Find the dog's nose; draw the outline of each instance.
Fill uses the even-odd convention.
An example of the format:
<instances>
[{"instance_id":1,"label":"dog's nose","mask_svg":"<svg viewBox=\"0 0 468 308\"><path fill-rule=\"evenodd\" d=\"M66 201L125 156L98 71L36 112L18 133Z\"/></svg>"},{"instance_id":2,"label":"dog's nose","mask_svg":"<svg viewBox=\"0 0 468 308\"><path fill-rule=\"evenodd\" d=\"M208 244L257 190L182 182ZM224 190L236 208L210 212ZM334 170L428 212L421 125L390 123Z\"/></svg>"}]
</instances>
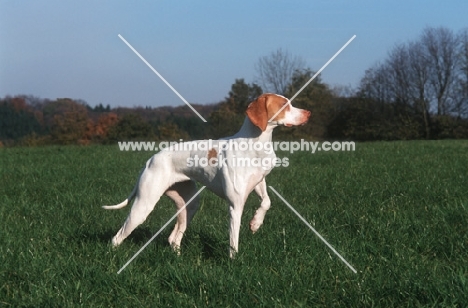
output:
<instances>
[{"instance_id":1,"label":"dog's nose","mask_svg":"<svg viewBox=\"0 0 468 308\"><path fill-rule=\"evenodd\" d=\"M301 120L301 124L299 125L303 125L307 123L311 114L311 112L307 110L303 110L302 113Z\"/></svg>"}]
</instances>

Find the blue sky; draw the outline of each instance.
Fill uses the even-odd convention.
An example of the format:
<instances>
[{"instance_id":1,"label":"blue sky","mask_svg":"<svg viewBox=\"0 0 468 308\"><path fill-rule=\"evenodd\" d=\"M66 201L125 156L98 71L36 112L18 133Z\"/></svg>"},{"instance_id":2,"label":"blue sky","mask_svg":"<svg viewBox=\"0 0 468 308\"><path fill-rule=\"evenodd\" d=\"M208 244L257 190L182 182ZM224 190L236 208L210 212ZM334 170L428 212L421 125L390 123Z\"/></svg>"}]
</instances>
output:
<instances>
[{"instance_id":1,"label":"blue sky","mask_svg":"<svg viewBox=\"0 0 468 308\"><path fill-rule=\"evenodd\" d=\"M119 33L143 55L190 103L217 103L227 95L235 78L243 78L248 82L255 82L254 66L259 58L281 48L303 58L311 69L317 70L345 43L355 34L357 38L322 72L322 80L331 85L357 86L366 69L385 58L389 50L396 44L416 39L425 27L448 27L456 32L468 26L468 1L393 0L291 1L80 1L0 1L0 97L23 94L52 99L64 97L84 100L93 106L100 103L113 106L144 106L183 105L182 101L117 37Z\"/></svg>"}]
</instances>

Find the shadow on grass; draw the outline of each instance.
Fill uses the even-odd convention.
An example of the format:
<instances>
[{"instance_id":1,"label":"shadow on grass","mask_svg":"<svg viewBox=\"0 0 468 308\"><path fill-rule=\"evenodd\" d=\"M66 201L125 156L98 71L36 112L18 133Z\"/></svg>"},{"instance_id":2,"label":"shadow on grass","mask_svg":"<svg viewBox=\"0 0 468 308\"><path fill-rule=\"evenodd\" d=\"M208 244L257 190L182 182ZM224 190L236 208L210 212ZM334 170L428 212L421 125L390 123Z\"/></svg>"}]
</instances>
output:
<instances>
[{"instance_id":1,"label":"shadow on grass","mask_svg":"<svg viewBox=\"0 0 468 308\"><path fill-rule=\"evenodd\" d=\"M99 232L85 231L81 232L81 234L77 235L77 239L81 241L89 242L106 243L110 243L117 231L113 229L108 229L110 230L98 231ZM137 245L144 245L148 241L149 241L154 234L154 232L147 228L137 228L126 238L122 244L125 244L125 242L131 242ZM169 245L167 241L168 234L163 232L151 242L155 244L160 247Z\"/></svg>"},{"instance_id":2,"label":"shadow on grass","mask_svg":"<svg viewBox=\"0 0 468 308\"><path fill-rule=\"evenodd\" d=\"M192 255L196 254L200 254L202 259L209 260L213 260L228 259L229 243L227 239L223 240L208 232L204 231L198 232L191 232L187 234L182 241L182 254ZM82 232L75 237L76 241L91 243L110 244L113 237L116 233L116 230L112 229L94 232L87 230ZM154 234L154 232L148 228L136 228L129 237L125 239L122 245L130 242L138 246L142 246L148 242ZM150 245L155 245L160 248L169 247L169 244L167 239L170 233L170 229L160 234L152 241Z\"/></svg>"},{"instance_id":3,"label":"shadow on grass","mask_svg":"<svg viewBox=\"0 0 468 308\"><path fill-rule=\"evenodd\" d=\"M229 243L216 237L212 234L204 231L197 233L199 241L198 245L201 245L201 251L202 259L211 260L217 260L224 259L228 258L229 247Z\"/></svg>"}]
</instances>

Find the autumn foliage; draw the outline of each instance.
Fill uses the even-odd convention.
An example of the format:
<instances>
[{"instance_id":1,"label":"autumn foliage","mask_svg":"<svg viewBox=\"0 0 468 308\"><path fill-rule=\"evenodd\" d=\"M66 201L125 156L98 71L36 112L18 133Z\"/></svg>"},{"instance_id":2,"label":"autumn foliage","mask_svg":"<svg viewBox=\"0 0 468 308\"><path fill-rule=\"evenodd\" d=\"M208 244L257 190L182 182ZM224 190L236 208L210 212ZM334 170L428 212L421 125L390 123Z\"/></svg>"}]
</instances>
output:
<instances>
[{"instance_id":1,"label":"autumn foliage","mask_svg":"<svg viewBox=\"0 0 468 308\"><path fill-rule=\"evenodd\" d=\"M59 99L52 101L28 97L18 97L10 98L8 97L0 101L0 139L6 145L17 144L31 145L50 144L88 144L92 142L100 142L106 139L110 130L118 121L118 116L112 112L101 112L97 113L84 104L75 101L71 99Z\"/></svg>"},{"instance_id":2,"label":"autumn foliage","mask_svg":"<svg viewBox=\"0 0 468 308\"><path fill-rule=\"evenodd\" d=\"M82 102L67 98L62 98L54 100L46 100L24 96L0 98L0 146L21 145L31 146L53 144L69 145L74 144L86 145L94 143L111 143L123 140L175 140L202 137L205 133L201 128L203 123L184 107L140 108L116 108L111 110L109 106L105 107L100 105L93 108ZM203 106L200 110L206 115L213 106Z\"/></svg>"}]
</instances>

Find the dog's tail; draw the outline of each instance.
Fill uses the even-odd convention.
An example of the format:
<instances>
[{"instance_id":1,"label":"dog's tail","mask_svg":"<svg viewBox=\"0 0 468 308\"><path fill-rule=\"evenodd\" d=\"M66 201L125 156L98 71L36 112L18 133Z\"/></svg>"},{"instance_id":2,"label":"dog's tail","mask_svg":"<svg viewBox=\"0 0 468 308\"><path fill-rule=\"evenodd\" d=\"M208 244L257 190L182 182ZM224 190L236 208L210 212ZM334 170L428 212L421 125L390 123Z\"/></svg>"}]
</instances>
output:
<instances>
[{"instance_id":1,"label":"dog's tail","mask_svg":"<svg viewBox=\"0 0 468 308\"><path fill-rule=\"evenodd\" d=\"M133 189L133 190L126 200L116 205L105 205L101 207L108 210L115 210L120 209L126 206L129 202L129 201L135 197L138 185L138 180L137 183Z\"/></svg>"}]
</instances>

